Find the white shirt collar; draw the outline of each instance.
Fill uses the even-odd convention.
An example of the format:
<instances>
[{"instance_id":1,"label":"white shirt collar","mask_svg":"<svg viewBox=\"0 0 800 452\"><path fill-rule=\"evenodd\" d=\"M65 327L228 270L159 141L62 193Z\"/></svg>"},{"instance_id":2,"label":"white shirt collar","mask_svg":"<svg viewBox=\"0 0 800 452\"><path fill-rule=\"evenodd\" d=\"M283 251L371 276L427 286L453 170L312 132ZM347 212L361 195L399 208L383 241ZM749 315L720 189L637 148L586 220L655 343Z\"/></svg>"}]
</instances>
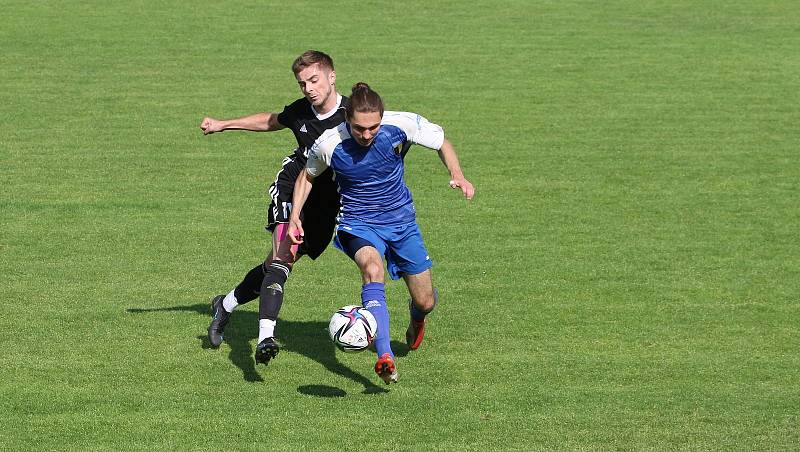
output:
<instances>
[{"instance_id":1,"label":"white shirt collar","mask_svg":"<svg viewBox=\"0 0 800 452\"><path fill-rule=\"evenodd\" d=\"M342 100L342 96L337 92L337 102L335 107L328 112L323 115L319 114L312 104L311 108L313 113L314 113L318 120L323 120L328 118L335 114L341 105Z\"/></svg>"}]
</instances>

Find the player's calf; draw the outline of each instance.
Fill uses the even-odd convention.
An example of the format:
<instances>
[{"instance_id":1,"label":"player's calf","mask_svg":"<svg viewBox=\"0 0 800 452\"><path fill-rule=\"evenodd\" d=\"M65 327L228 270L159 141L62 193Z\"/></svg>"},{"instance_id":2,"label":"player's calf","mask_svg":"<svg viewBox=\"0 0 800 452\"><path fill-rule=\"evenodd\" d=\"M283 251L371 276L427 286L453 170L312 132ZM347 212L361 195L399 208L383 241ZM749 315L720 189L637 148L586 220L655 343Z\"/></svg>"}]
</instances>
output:
<instances>
[{"instance_id":1,"label":"player's calf","mask_svg":"<svg viewBox=\"0 0 800 452\"><path fill-rule=\"evenodd\" d=\"M433 302L428 305L431 307L427 310L420 309L414 302L414 300L409 300L410 322L406 332L406 340L407 344L411 350L415 350L419 348L423 340L425 332L425 328L427 323L427 315L435 308L438 303L438 289L433 289Z\"/></svg>"}]
</instances>

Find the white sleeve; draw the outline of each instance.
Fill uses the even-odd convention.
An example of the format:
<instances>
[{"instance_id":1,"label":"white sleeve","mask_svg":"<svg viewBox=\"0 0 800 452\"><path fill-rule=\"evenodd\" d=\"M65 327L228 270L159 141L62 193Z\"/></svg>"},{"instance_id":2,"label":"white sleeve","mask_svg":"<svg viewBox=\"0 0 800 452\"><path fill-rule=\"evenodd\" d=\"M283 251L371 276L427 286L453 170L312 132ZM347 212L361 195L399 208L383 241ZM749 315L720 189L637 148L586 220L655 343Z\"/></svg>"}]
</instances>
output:
<instances>
[{"instance_id":1,"label":"white sleeve","mask_svg":"<svg viewBox=\"0 0 800 452\"><path fill-rule=\"evenodd\" d=\"M329 165L325 161L318 146L315 144L309 151L306 167L307 171L312 177L316 177L323 173L327 169Z\"/></svg>"},{"instance_id":2,"label":"white sleeve","mask_svg":"<svg viewBox=\"0 0 800 452\"><path fill-rule=\"evenodd\" d=\"M332 155L335 149L342 141L342 132L347 133L345 127L341 126L334 129L328 129L317 139L310 149L306 166L307 171L312 177L316 177L323 173L330 165Z\"/></svg>"},{"instance_id":3,"label":"white sleeve","mask_svg":"<svg viewBox=\"0 0 800 452\"><path fill-rule=\"evenodd\" d=\"M383 123L395 125L404 131L407 137L410 142L436 150L440 150L444 140L444 131L440 126L415 113L388 111L384 113Z\"/></svg>"}]
</instances>

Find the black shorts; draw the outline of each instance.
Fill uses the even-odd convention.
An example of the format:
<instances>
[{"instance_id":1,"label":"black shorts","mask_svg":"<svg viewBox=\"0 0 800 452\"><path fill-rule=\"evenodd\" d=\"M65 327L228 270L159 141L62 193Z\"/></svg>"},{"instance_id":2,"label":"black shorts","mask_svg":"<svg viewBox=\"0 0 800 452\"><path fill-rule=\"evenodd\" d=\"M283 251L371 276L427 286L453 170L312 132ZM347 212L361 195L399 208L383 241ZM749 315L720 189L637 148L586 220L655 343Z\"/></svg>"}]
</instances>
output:
<instances>
[{"instance_id":1,"label":"black shorts","mask_svg":"<svg viewBox=\"0 0 800 452\"><path fill-rule=\"evenodd\" d=\"M300 248L300 253L315 259L324 251L332 239L340 206L340 199L337 186L332 177L332 171L330 167L315 180L308 198L300 215L304 231L304 241ZM285 158L281 169L278 173L275 182L269 186L269 194L271 202L268 208L268 221L266 229L272 233L277 223L288 223L291 212L291 206L295 180L306 165L296 154Z\"/></svg>"}]
</instances>

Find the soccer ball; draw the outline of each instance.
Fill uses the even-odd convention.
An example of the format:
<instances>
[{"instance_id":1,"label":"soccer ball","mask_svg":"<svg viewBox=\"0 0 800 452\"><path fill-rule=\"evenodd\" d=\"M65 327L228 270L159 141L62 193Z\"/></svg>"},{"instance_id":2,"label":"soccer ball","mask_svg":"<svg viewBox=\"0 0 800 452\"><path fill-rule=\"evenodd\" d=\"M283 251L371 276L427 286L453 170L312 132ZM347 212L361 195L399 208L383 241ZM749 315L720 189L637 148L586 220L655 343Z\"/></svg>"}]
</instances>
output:
<instances>
[{"instance_id":1,"label":"soccer ball","mask_svg":"<svg viewBox=\"0 0 800 452\"><path fill-rule=\"evenodd\" d=\"M364 350L371 345L377 332L377 322L373 315L363 307L352 305L348 305L337 310L331 317L328 330L332 340L337 347L345 351L352 352Z\"/></svg>"}]
</instances>

